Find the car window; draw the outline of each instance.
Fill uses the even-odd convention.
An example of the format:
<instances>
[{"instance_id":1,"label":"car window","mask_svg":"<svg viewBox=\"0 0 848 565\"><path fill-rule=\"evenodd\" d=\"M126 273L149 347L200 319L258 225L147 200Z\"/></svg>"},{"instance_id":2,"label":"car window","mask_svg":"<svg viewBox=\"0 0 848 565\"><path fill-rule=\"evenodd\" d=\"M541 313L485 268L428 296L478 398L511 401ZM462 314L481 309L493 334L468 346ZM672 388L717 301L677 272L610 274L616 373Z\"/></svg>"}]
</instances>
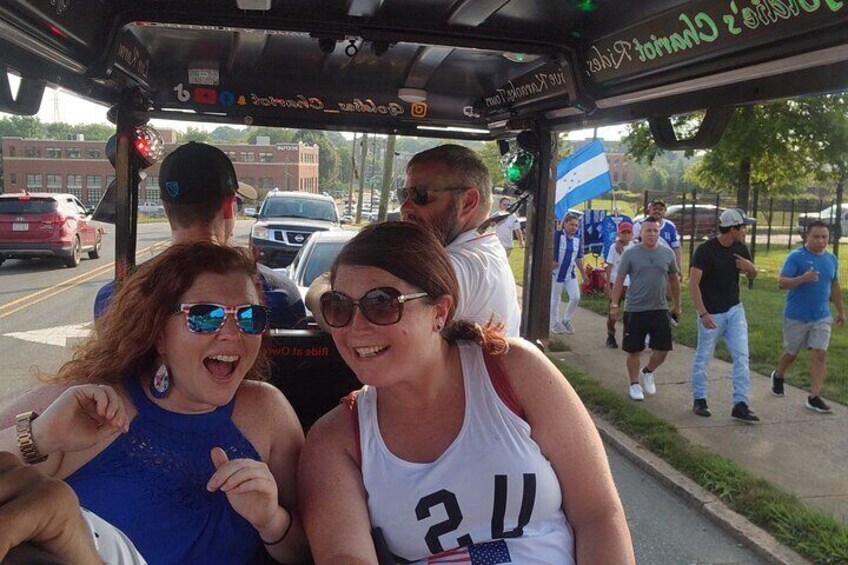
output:
<instances>
[{"instance_id":1,"label":"car window","mask_svg":"<svg viewBox=\"0 0 848 565\"><path fill-rule=\"evenodd\" d=\"M88 215L88 211L84 205L77 199L72 197L71 201L73 204L76 210L82 215Z\"/></svg>"},{"instance_id":2,"label":"car window","mask_svg":"<svg viewBox=\"0 0 848 565\"><path fill-rule=\"evenodd\" d=\"M51 199L0 199L0 214L48 214L56 211L58 206L56 201Z\"/></svg>"},{"instance_id":3,"label":"car window","mask_svg":"<svg viewBox=\"0 0 848 565\"><path fill-rule=\"evenodd\" d=\"M303 199L283 198L271 198L266 201L261 212L261 216L266 217L290 217L331 221L336 221L335 206L332 201L316 201Z\"/></svg>"},{"instance_id":4,"label":"car window","mask_svg":"<svg viewBox=\"0 0 848 565\"><path fill-rule=\"evenodd\" d=\"M328 242L316 245L311 254L303 276L302 286L309 286L319 276L330 269L332 263L346 242Z\"/></svg>"}]
</instances>

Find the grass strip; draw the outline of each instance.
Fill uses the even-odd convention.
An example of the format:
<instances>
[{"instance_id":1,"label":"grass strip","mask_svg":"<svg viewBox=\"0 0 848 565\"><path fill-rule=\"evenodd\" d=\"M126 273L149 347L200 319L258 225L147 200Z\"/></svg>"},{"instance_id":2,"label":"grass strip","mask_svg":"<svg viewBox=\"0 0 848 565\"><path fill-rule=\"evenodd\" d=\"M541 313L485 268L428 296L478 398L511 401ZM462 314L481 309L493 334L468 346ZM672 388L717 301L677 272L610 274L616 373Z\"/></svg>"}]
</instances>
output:
<instances>
[{"instance_id":1,"label":"grass strip","mask_svg":"<svg viewBox=\"0 0 848 565\"><path fill-rule=\"evenodd\" d=\"M758 477L752 476L732 461L694 444L680 434L674 426L604 387L586 374L556 359L552 359L577 392L587 407L719 498L732 509L772 534L776 539L819 564L848 564L848 529L824 511L807 507L802 501Z\"/></svg>"}]
</instances>

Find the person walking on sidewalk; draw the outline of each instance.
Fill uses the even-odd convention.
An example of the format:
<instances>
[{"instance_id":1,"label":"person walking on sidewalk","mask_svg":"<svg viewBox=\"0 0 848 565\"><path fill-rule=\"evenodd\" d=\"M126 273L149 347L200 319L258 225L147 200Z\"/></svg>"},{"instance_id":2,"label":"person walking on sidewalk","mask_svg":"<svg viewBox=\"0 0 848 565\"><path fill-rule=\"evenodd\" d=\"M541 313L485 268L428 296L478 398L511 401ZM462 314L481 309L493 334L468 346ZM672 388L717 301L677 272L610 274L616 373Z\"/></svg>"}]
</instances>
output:
<instances>
[{"instance_id":1,"label":"person walking on sidewalk","mask_svg":"<svg viewBox=\"0 0 848 565\"><path fill-rule=\"evenodd\" d=\"M694 355L692 369L693 411L697 416L707 417L711 415L707 402L707 369L719 338L723 338L732 359L732 385L733 391L731 417L746 422L755 422L760 420L749 408L748 392L750 383L748 335L746 315L739 297L739 273L744 273L750 280L758 276L748 249L745 244L746 226L754 222L737 209L727 209L719 217L719 235L700 245L695 251L690 269L689 288L695 310L699 317L697 321L697 347Z\"/></svg>"},{"instance_id":2,"label":"person walking on sidewalk","mask_svg":"<svg viewBox=\"0 0 848 565\"><path fill-rule=\"evenodd\" d=\"M837 311L836 326L842 326L845 320L844 307L838 277L838 262L836 257L826 249L829 239L829 229L825 222L816 219L807 226L805 244L791 252L787 257L781 270L778 284L781 289L788 289L783 322L784 350L777 367L771 374L771 388L773 395L784 397L784 373L795 360L800 349L805 347L810 350L809 369L811 384L810 394L805 403L806 408L821 413L828 413L832 409L820 398L826 374L826 357L833 321L828 303L833 300Z\"/></svg>"},{"instance_id":3,"label":"person walking on sidewalk","mask_svg":"<svg viewBox=\"0 0 848 565\"><path fill-rule=\"evenodd\" d=\"M552 287L550 317L551 330L555 333L564 333L573 334L574 330L571 324L571 320L579 304L581 295L576 270L585 278L583 262L583 252L581 238L577 234L579 220L577 214L568 213L564 216L559 230L555 232L554 243L553 278ZM568 302L563 312L561 297L564 288L568 295Z\"/></svg>"},{"instance_id":4,"label":"person walking on sidewalk","mask_svg":"<svg viewBox=\"0 0 848 565\"><path fill-rule=\"evenodd\" d=\"M633 239L638 241L642 238L641 230L644 222L647 217L653 217L659 226L659 244L672 250L674 254L679 273L682 273L682 253L681 242L679 234L675 224L670 220L664 218L667 209L666 204L663 200L656 198L651 201L646 209L645 219L634 221L633 230Z\"/></svg>"},{"instance_id":5,"label":"person walking on sidewalk","mask_svg":"<svg viewBox=\"0 0 848 565\"><path fill-rule=\"evenodd\" d=\"M659 234L659 225L656 219L649 217L643 221L641 243L632 247L625 252L621 262L613 289L610 310L611 318L618 319L625 278L629 275L631 281L627 293L624 316L624 334L621 347L627 354L627 368L630 382L629 395L634 400L644 400L644 393L656 394L654 373L672 349L671 321L666 294L670 290L674 305L671 311L678 319L681 315L680 284L676 260L671 250L658 244ZM646 347L646 336L652 351L647 363L640 372L641 353Z\"/></svg>"},{"instance_id":6,"label":"person walking on sidewalk","mask_svg":"<svg viewBox=\"0 0 848 565\"><path fill-rule=\"evenodd\" d=\"M513 238L517 238L519 247L525 247L523 231L519 220L515 213L509 213L508 217L498 223L495 229L498 238L506 253L507 257L509 257L514 247ZM506 214L510 205L510 198L502 198L499 202L499 210L502 214Z\"/></svg>"},{"instance_id":7,"label":"person walking on sidewalk","mask_svg":"<svg viewBox=\"0 0 848 565\"><path fill-rule=\"evenodd\" d=\"M605 258L605 265L607 284L607 292L610 299L609 305L612 305L611 299L613 287L621 260L625 250L630 246L633 228L633 224L623 220L617 227L618 236L616 240L610 248ZM611 307L608 311L607 326L608 335L605 346L612 349L618 349L618 344L615 335L615 330L616 320L610 315L611 311ZM625 277L622 298L626 295L626 290L630 283L629 277Z\"/></svg>"}]
</instances>

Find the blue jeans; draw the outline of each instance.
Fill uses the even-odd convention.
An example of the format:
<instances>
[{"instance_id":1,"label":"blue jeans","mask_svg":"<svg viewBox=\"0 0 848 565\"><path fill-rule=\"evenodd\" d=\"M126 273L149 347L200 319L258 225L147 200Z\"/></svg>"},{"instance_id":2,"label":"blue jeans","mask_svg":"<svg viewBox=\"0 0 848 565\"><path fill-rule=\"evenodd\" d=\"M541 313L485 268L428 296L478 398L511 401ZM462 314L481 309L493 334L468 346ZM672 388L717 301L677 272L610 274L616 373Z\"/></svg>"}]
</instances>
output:
<instances>
[{"instance_id":1,"label":"blue jeans","mask_svg":"<svg viewBox=\"0 0 848 565\"><path fill-rule=\"evenodd\" d=\"M723 337L726 345L731 355L733 364L732 371L733 403L743 402L748 403L748 391L750 383L748 333L746 315L741 303L734 306L726 312L711 315L717 327L713 329L707 329L700 318L697 322L698 333L697 346L693 359L692 376L693 399L707 399L707 368L719 338Z\"/></svg>"}]
</instances>

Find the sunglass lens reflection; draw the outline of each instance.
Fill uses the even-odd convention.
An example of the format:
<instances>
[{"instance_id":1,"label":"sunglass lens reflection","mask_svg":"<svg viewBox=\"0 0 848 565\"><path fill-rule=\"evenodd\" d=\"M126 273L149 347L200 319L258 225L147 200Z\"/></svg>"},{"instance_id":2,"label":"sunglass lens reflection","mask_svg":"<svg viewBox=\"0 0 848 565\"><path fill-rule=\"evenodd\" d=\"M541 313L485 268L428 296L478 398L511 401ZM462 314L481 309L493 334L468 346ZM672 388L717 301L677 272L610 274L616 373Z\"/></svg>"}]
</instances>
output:
<instances>
[{"instance_id":1,"label":"sunglass lens reflection","mask_svg":"<svg viewBox=\"0 0 848 565\"><path fill-rule=\"evenodd\" d=\"M263 307L252 305L243 308L238 311L237 316L238 324L242 331L248 334L253 335L259 334L263 332L267 324L267 313Z\"/></svg>"}]
</instances>

